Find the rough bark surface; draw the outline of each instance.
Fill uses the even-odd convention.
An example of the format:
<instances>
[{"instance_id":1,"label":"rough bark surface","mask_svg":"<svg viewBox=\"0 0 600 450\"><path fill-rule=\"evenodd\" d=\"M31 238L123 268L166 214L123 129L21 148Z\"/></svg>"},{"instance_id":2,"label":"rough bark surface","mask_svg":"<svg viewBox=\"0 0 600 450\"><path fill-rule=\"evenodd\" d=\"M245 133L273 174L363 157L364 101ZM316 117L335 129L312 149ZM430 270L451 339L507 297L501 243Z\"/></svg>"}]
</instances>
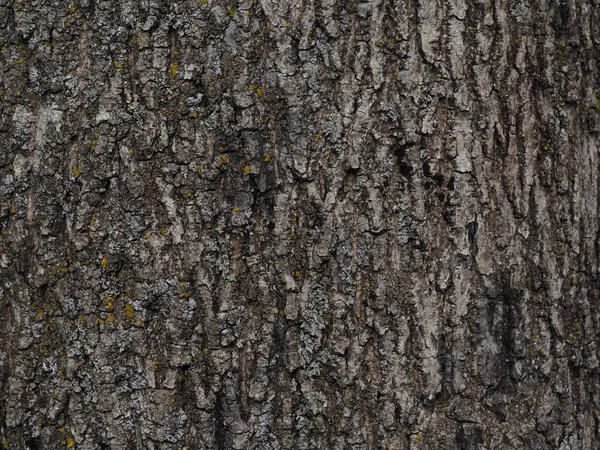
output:
<instances>
[{"instance_id":1,"label":"rough bark surface","mask_svg":"<svg viewBox=\"0 0 600 450\"><path fill-rule=\"evenodd\" d=\"M65 1L7 0L0 7L0 438L5 449L524 449L590 449L600 447L599 292L600 5L597 0L337 0L183 0Z\"/></svg>"}]
</instances>

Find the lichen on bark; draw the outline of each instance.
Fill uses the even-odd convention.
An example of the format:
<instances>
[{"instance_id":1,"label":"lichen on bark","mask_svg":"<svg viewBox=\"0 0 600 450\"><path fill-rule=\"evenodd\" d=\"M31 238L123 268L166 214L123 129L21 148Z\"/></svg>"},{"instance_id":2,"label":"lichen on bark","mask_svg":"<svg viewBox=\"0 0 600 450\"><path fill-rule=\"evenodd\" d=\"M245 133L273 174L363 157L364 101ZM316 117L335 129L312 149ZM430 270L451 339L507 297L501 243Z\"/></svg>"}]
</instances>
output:
<instances>
[{"instance_id":1,"label":"lichen on bark","mask_svg":"<svg viewBox=\"0 0 600 450\"><path fill-rule=\"evenodd\" d=\"M596 448L599 444L600 376L598 365L600 314L598 275L599 243L600 5L597 0L450 0L292 1L150 0L52 2L25 0L0 5L0 441L8 449L357 449Z\"/></svg>"}]
</instances>

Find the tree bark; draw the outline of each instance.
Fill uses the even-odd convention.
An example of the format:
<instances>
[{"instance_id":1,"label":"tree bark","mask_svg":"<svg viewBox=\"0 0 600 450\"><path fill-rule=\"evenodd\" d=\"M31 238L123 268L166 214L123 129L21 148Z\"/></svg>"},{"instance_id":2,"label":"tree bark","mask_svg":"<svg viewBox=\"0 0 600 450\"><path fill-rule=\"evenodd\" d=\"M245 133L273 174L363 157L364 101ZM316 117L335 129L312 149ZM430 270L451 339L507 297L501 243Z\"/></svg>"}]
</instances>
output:
<instances>
[{"instance_id":1,"label":"tree bark","mask_svg":"<svg viewBox=\"0 0 600 450\"><path fill-rule=\"evenodd\" d=\"M543 449L590 449L600 447L599 293L600 5L597 0L377 0L367 1L201 0L47 1L7 1L0 8L0 437L5 449Z\"/></svg>"}]
</instances>

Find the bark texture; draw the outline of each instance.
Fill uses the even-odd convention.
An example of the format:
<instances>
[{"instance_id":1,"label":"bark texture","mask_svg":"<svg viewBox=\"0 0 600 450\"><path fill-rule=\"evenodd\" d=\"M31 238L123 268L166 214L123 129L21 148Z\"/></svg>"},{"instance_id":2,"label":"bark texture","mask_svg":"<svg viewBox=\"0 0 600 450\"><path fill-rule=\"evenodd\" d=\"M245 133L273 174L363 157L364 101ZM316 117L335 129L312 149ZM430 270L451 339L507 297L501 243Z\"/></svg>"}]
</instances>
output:
<instances>
[{"instance_id":1,"label":"bark texture","mask_svg":"<svg viewBox=\"0 0 600 450\"><path fill-rule=\"evenodd\" d=\"M597 0L242 0L6 1L0 7L0 437L5 449L543 449L590 449L600 447L599 292L600 5Z\"/></svg>"}]
</instances>

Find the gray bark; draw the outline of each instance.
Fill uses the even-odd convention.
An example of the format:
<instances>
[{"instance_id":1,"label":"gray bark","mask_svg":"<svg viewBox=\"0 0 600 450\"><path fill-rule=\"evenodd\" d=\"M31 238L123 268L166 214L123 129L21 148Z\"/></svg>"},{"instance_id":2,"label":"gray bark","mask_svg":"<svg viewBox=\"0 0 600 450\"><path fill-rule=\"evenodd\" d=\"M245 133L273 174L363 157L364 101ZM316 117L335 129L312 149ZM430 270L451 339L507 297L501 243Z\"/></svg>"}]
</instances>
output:
<instances>
[{"instance_id":1,"label":"gray bark","mask_svg":"<svg viewBox=\"0 0 600 450\"><path fill-rule=\"evenodd\" d=\"M202 0L8 1L0 5L0 439L6 449L524 449L590 449L600 447L599 292L600 5L597 0L380 0L364 1Z\"/></svg>"}]
</instances>

